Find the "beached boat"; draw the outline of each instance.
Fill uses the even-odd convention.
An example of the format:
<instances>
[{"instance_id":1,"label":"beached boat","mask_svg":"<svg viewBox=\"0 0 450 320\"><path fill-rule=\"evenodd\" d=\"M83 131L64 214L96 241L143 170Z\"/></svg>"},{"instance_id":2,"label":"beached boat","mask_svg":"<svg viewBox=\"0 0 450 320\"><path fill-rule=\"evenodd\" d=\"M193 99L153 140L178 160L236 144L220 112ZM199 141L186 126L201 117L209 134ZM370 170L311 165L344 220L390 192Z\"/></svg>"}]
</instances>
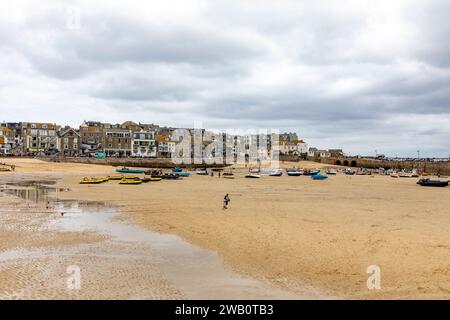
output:
<instances>
[{"instance_id":1,"label":"beached boat","mask_svg":"<svg viewBox=\"0 0 450 320\"><path fill-rule=\"evenodd\" d=\"M163 179L159 177L151 177L149 178L140 178L140 181L141 179L143 183L153 182L157 181L161 181Z\"/></svg>"},{"instance_id":2,"label":"beached boat","mask_svg":"<svg viewBox=\"0 0 450 320\"><path fill-rule=\"evenodd\" d=\"M116 172L121 173L126 173L141 174L145 173L145 170L135 169L124 168L126 167L119 169L116 170Z\"/></svg>"},{"instance_id":3,"label":"beached boat","mask_svg":"<svg viewBox=\"0 0 450 320\"><path fill-rule=\"evenodd\" d=\"M225 172L221 175L223 175L223 177L232 177L235 175L231 172Z\"/></svg>"},{"instance_id":4,"label":"beached boat","mask_svg":"<svg viewBox=\"0 0 450 320\"><path fill-rule=\"evenodd\" d=\"M303 171L303 175L308 176L316 175L316 174L320 173L320 170L318 169L314 169L310 170L305 170Z\"/></svg>"},{"instance_id":5,"label":"beached boat","mask_svg":"<svg viewBox=\"0 0 450 320\"><path fill-rule=\"evenodd\" d=\"M160 178L168 180L173 179L179 179L180 177L180 175L172 173L164 173L160 176L159 176ZM155 178L157 178L156 176Z\"/></svg>"},{"instance_id":6,"label":"beached boat","mask_svg":"<svg viewBox=\"0 0 450 320\"><path fill-rule=\"evenodd\" d=\"M390 175L391 178L399 178L399 174L396 172L392 172Z\"/></svg>"},{"instance_id":7,"label":"beached boat","mask_svg":"<svg viewBox=\"0 0 450 320\"><path fill-rule=\"evenodd\" d=\"M356 172L353 170L349 168L348 168L344 170L344 174L349 175L355 175Z\"/></svg>"},{"instance_id":8,"label":"beached boat","mask_svg":"<svg viewBox=\"0 0 450 320\"><path fill-rule=\"evenodd\" d=\"M413 169L411 174L411 178L412 177L416 178L419 177L419 175L416 169Z\"/></svg>"},{"instance_id":9,"label":"beached boat","mask_svg":"<svg viewBox=\"0 0 450 320\"><path fill-rule=\"evenodd\" d=\"M182 177L189 177L190 175L190 173L188 172L174 172L174 174L179 176Z\"/></svg>"},{"instance_id":10,"label":"beached boat","mask_svg":"<svg viewBox=\"0 0 450 320\"><path fill-rule=\"evenodd\" d=\"M245 178L260 178L261 176L257 174L251 173L247 175L246 174Z\"/></svg>"},{"instance_id":11,"label":"beached boat","mask_svg":"<svg viewBox=\"0 0 450 320\"><path fill-rule=\"evenodd\" d=\"M274 170L269 173L269 176L276 177L281 177L283 174L282 170L278 169L276 170Z\"/></svg>"},{"instance_id":12,"label":"beached boat","mask_svg":"<svg viewBox=\"0 0 450 320\"><path fill-rule=\"evenodd\" d=\"M311 179L316 180L324 180L329 178L325 175L321 175L323 174L317 173L319 174L311 175Z\"/></svg>"},{"instance_id":13,"label":"beached boat","mask_svg":"<svg viewBox=\"0 0 450 320\"><path fill-rule=\"evenodd\" d=\"M2 167L0 167L0 172L9 172L12 170L10 168Z\"/></svg>"},{"instance_id":14,"label":"beached boat","mask_svg":"<svg viewBox=\"0 0 450 320\"><path fill-rule=\"evenodd\" d=\"M287 175L290 176L302 176L303 174L303 172L299 171L287 171Z\"/></svg>"},{"instance_id":15,"label":"beached boat","mask_svg":"<svg viewBox=\"0 0 450 320\"><path fill-rule=\"evenodd\" d=\"M200 168L196 170L196 174L199 175L208 175L207 169Z\"/></svg>"},{"instance_id":16,"label":"beached boat","mask_svg":"<svg viewBox=\"0 0 450 320\"><path fill-rule=\"evenodd\" d=\"M108 176L109 180L121 180L125 177L122 175L116 175L112 176Z\"/></svg>"},{"instance_id":17,"label":"beached boat","mask_svg":"<svg viewBox=\"0 0 450 320\"><path fill-rule=\"evenodd\" d=\"M369 175L372 173L364 168L361 168L357 170L355 174L358 175Z\"/></svg>"},{"instance_id":18,"label":"beached boat","mask_svg":"<svg viewBox=\"0 0 450 320\"><path fill-rule=\"evenodd\" d=\"M412 175L412 173L405 172L401 172L397 175L401 178L410 178L414 177Z\"/></svg>"},{"instance_id":19,"label":"beached boat","mask_svg":"<svg viewBox=\"0 0 450 320\"><path fill-rule=\"evenodd\" d=\"M83 178L80 182L80 184L98 184L103 183L109 180L108 178Z\"/></svg>"},{"instance_id":20,"label":"beached boat","mask_svg":"<svg viewBox=\"0 0 450 320\"><path fill-rule=\"evenodd\" d=\"M138 185L143 183L144 182L140 179L124 179L120 181L119 184L124 185Z\"/></svg>"},{"instance_id":21,"label":"beached boat","mask_svg":"<svg viewBox=\"0 0 450 320\"><path fill-rule=\"evenodd\" d=\"M329 175L335 175L339 172L337 170L333 168L330 168L326 170L326 174Z\"/></svg>"},{"instance_id":22,"label":"beached boat","mask_svg":"<svg viewBox=\"0 0 450 320\"><path fill-rule=\"evenodd\" d=\"M444 187L448 186L449 182L450 181L446 181L432 180L428 178L423 178L416 182L420 185L422 186L435 187Z\"/></svg>"}]
</instances>

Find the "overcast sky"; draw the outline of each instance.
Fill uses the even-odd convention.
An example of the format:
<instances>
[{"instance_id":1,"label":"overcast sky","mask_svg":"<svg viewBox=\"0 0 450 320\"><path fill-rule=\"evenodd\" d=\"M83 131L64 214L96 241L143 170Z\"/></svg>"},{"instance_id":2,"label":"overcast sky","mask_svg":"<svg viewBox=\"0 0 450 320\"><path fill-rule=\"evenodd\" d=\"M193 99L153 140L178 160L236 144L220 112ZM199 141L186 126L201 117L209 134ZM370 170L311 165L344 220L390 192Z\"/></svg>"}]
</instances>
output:
<instances>
[{"instance_id":1,"label":"overcast sky","mask_svg":"<svg viewBox=\"0 0 450 320\"><path fill-rule=\"evenodd\" d=\"M200 123L207 128L265 129L294 130L312 146L342 148L348 153L373 155L376 151L390 155L415 156L420 149L421 155L447 157L450 153L450 0L329 1L230 1L147 1L25 1L0 3L0 121L44 121L78 126L84 119L108 122L138 121L163 125L192 127Z\"/></svg>"}]
</instances>

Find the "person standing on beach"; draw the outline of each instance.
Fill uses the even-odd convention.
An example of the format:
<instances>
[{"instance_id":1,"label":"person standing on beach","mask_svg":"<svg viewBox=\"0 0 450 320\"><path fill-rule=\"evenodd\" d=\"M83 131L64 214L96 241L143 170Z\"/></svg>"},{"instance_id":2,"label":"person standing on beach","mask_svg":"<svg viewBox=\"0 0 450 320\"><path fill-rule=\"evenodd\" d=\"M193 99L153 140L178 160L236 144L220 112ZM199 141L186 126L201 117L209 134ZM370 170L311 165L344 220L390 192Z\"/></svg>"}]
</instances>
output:
<instances>
[{"instance_id":1,"label":"person standing on beach","mask_svg":"<svg viewBox=\"0 0 450 320\"><path fill-rule=\"evenodd\" d=\"M228 205L230 201L231 201L228 193L227 193L224 198L224 204L223 209L228 209Z\"/></svg>"}]
</instances>

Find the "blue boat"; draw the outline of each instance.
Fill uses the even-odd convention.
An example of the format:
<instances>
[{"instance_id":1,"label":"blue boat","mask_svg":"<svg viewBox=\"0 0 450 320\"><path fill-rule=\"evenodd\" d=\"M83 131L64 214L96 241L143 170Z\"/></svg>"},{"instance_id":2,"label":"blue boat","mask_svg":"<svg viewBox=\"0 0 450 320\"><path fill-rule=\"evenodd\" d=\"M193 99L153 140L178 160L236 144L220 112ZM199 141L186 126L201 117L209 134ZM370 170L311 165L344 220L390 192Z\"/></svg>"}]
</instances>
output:
<instances>
[{"instance_id":1,"label":"blue boat","mask_svg":"<svg viewBox=\"0 0 450 320\"><path fill-rule=\"evenodd\" d=\"M181 177L189 177L190 175L190 173L188 172L172 172L176 175L177 175Z\"/></svg>"},{"instance_id":2,"label":"blue boat","mask_svg":"<svg viewBox=\"0 0 450 320\"><path fill-rule=\"evenodd\" d=\"M320 173L320 170L319 169L316 169L312 170L305 170L303 173L303 175L308 176L312 176L316 175Z\"/></svg>"},{"instance_id":3,"label":"blue boat","mask_svg":"<svg viewBox=\"0 0 450 320\"><path fill-rule=\"evenodd\" d=\"M316 180L324 180L328 178L328 177L319 173L318 174L312 175L311 174L311 179Z\"/></svg>"},{"instance_id":4,"label":"blue boat","mask_svg":"<svg viewBox=\"0 0 450 320\"><path fill-rule=\"evenodd\" d=\"M123 168L121 169L117 169L116 172L121 173L129 173L138 174L142 174L146 171L144 170L132 169L127 168Z\"/></svg>"}]
</instances>

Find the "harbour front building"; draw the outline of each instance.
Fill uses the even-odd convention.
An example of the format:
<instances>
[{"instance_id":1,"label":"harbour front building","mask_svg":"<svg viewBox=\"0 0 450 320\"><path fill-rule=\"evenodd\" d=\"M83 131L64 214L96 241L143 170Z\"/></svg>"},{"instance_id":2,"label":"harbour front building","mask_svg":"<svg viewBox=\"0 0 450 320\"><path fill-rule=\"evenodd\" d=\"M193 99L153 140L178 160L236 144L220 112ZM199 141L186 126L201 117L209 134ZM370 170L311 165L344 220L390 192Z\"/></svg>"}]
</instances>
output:
<instances>
[{"instance_id":1,"label":"harbour front building","mask_svg":"<svg viewBox=\"0 0 450 320\"><path fill-rule=\"evenodd\" d=\"M94 153L103 151L103 129L104 125L100 122L90 121L84 121L80 126L79 130L80 140L80 154L85 155L89 155Z\"/></svg>"},{"instance_id":2,"label":"harbour front building","mask_svg":"<svg viewBox=\"0 0 450 320\"><path fill-rule=\"evenodd\" d=\"M22 123L22 128L23 150L25 154L30 155L36 155L40 156L51 155L58 153L58 140L57 131L58 127L54 124L48 123Z\"/></svg>"},{"instance_id":3,"label":"harbour front building","mask_svg":"<svg viewBox=\"0 0 450 320\"><path fill-rule=\"evenodd\" d=\"M7 156L12 154L13 146L14 148L15 139L15 135L13 131L9 128L5 127L0 127L0 156Z\"/></svg>"},{"instance_id":4,"label":"harbour front building","mask_svg":"<svg viewBox=\"0 0 450 320\"><path fill-rule=\"evenodd\" d=\"M142 130L141 131L133 133L132 142L132 157L156 157L157 153L155 137L155 131Z\"/></svg>"},{"instance_id":5,"label":"harbour front building","mask_svg":"<svg viewBox=\"0 0 450 320\"><path fill-rule=\"evenodd\" d=\"M176 150L176 144L177 142L171 140L171 136L164 134L160 134L155 137L155 139L157 143L157 156L163 158L170 158L172 155Z\"/></svg>"},{"instance_id":6,"label":"harbour front building","mask_svg":"<svg viewBox=\"0 0 450 320\"><path fill-rule=\"evenodd\" d=\"M80 151L80 136L78 132L74 129L68 126L58 131L60 155L72 157L78 156Z\"/></svg>"},{"instance_id":7,"label":"harbour front building","mask_svg":"<svg viewBox=\"0 0 450 320\"><path fill-rule=\"evenodd\" d=\"M132 130L122 128L118 125L105 125L103 131L104 129L104 140L103 149L106 155L110 157L127 157L132 155Z\"/></svg>"}]
</instances>

